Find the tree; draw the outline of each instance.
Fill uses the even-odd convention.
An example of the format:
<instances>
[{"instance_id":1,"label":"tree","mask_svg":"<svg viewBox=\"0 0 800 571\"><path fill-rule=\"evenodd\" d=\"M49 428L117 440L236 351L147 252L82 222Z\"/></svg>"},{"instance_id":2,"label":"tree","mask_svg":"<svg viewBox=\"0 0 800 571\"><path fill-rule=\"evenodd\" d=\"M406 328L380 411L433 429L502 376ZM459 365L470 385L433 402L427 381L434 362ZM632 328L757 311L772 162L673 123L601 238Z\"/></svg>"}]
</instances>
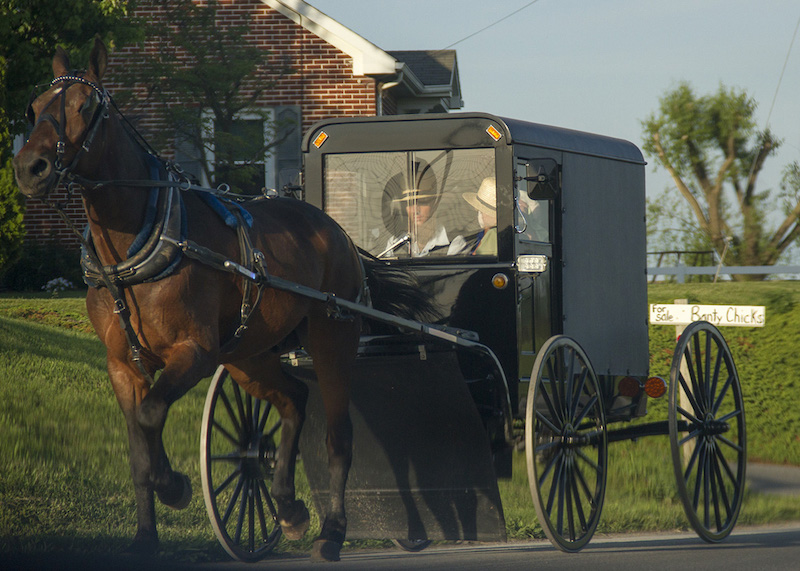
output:
<instances>
[{"instance_id":1,"label":"tree","mask_svg":"<svg viewBox=\"0 0 800 571\"><path fill-rule=\"evenodd\" d=\"M697 97L688 83L683 83L660 99L659 110L642 122L644 129L644 151L670 174L682 197L686 200L701 231L719 255L729 246L725 259L726 265L773 265L800 234L798 219L800 212L800 167L788 168L784 173L782 197L785 204L785 219L773 230L768 230L767 214L774 208L769 191L757 192L757 181L767 158L776 152L780 144L769 129L758 130L754 116L757 103L744 92L721 86L715 94ZM734 276L735 279L747 279L747 276Z\"/></svg>"},{"instance_id":2,"label":"tree","mask_svg":"<svg viewBox=\"0 0 800 571\"><path fill-rule=\"evenodd\" d=\"M13 178L13 172L9 160L0 169L0 237L0 279L11 263L15 262L21 249L24 232L23 217L23 211L21 203L21 197Z\"/></svg>"},{"instance_id":3,"label":"tree","mask_svg":"<svg viewBox=\"0 0 800 571\"><path fill-rule=\"evenodd\" d=\"M225 24L218 16L218 2L211 0L203 7L189 0L176 0L164 5L166 20L147 26L141 65L129 65L116 76L122 83L147 88L147 103L157 105L165 120L175 130L163 130L150 136L158 149L177 147L187 161L198 164L207 181L218 183L226 182L236 190L259 191L263 184L263 176L258 184L259 168L265 156L288 132L289 125L278 125L268 109L258 104L265 92L274 87L277 78L290 71L287 61L271 62L269 52L246 39L250 29L248 21L240 25ZM262 125L267 125L269 133L264 137Z\"/></svg>"},{"instance_id":4,"label":"tree","mask_svg":"<svg viewBox=\"0 0 800 571\"><path fill-rule=\"evenodd\" d=\"M11 161L15 136L24 134L27 128L25 109L35 85L48 83L52 79L51 62L57 44L76 54L75 60L80 61L88 55L94 35L99 33L110 44L127 41L136 35L136 23L125 19L128 4L127 0L74 0L66 3L61 0L0 0L0 126L0 275L16 260L21 249L24 232L22 203L14 179Z\"/></svg>"},{"instance_id":5,"label":"tree","mask_svg":"<svg viewBox=\"0 0 800 571\"><path fill-rule=\"evenodd\" d=\"M74 0L67 2L60 0L0 0L0 60L0 164L4 165L11 154L14 136L26 133L25 109L34 86L48 82L52 79L51 62L56 46L60 45L70 52L74 61L82 61L87 57L95 35L99 34L109 45L128 42L137 36L137 23L127 19L129 0Z\"/></svg>"}]
</instances>

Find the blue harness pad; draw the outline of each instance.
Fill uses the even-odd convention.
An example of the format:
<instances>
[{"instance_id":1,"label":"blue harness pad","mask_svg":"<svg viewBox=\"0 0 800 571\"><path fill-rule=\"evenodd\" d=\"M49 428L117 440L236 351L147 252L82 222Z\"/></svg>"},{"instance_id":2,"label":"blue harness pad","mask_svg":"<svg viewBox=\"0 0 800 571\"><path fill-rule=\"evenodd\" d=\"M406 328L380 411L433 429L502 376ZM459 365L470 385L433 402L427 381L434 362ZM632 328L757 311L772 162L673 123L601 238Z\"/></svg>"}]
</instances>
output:
<instances>
[{"instance_id":1,"label":"blue harness pad","mask_svg":"<svg viewBox=\"0 0 800 571\"><path fill-rule=\"evenodd\" d=\"M226 225L235 230L238 226L238 222L236 216L227 208L223 202L235 206L248 227L252 229L253 221L252 215L240 205L233 201L221 198L213 194L206 192L198 192L197 195L224 221Z\"/></svg>"}]
</instances>

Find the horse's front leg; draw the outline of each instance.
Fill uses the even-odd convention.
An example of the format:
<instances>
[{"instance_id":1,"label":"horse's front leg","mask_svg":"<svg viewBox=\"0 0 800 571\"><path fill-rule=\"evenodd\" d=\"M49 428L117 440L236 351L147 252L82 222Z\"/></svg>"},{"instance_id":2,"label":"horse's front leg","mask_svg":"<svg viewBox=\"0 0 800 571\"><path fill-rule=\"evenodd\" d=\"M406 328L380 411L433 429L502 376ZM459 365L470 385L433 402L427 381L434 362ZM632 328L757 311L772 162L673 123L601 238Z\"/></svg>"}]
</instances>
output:
<instances>
[{"instance_id":1,"label":"horse's front leg","mask_svg":"<svg viewBox=\"0 0 800 571\"><path fill-rule=\"evenodd\" d=\"M140 553L152 553L157 549L158 543L154 503L154 491L163 503L177 508L186 507L191 496L191 487L186 476L172 470L163 447L162 434L169 406L193 386L213 368L213 360L191 344L187 345L175 351L155 385L150 387L136 366L129 361L126 351L123 357L118 357L109 352L108 367L113 388L126 420L129 440L129 458L136 499L137 521L137 531L133 542L128 551Z\"/></svg>"},{"instance_id":2,"label":"horse's front leg","mask_svg":"<svg viewBox=\"0 0 800 571\"><path fill-rule=\"evenodd\" d=\"M132 544L126 550L132 553L154 553L158 546L158 536L156 527L153 485L151 475L151 458L146 436L138 421L138 412L140 404L149 391L149 385L137 369L126 360L120 360L109 356L108 363L109 376L117 399L126 421L129 444L129 461L136 502L137 531Z\"/></svg>"},{"instance_id":3,"label":"horse's front leg","mask_svg":"<svg viewBox=\"0 0 800 571\"><path fill-rule=\"evenodd\" d=\"M192 493L190 481L187 476L172 469L163 445L162 434L170 406L198 383L200 379L211 374L216 366L216 359L194 342L186 341L173 348L162 372L138 408L137 415L138 424L144 434L150 458L150 476L153 488L162 503L175 509L183 509L188 506Z\"/></svg>"}]
</instances>

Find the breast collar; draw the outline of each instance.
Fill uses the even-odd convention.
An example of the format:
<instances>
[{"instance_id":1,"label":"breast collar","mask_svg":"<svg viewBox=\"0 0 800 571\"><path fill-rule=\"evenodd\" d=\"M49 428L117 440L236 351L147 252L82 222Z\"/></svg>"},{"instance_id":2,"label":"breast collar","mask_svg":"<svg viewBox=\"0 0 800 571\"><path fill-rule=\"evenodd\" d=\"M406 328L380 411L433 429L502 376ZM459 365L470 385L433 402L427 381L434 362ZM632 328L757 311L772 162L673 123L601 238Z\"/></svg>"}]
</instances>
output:
<instances>
[{"instance_id":1,"label":"breast collar","mask_svg":"<svg viewBox=\"0 0 800 571\"><path fill-rule=\"evenodd\" d=\"M173 243L185 240L187 233L186 211L183 199L176 183L176 187L152 187L150 191L142 228L127 252L128 258L119 264L104 266L103 271L117 284L123 287L160 280L172 274L180 262L181 250ZM103 287L100 271L84 247L81 253L81 263L85 283L92 287ZM151 170L151 179L156 180L168 179L170 176L155 157L149 157ZM85 231L86 243L90 247L94 247L90 230L88 226Z\"/></svg>"}]
</instances>

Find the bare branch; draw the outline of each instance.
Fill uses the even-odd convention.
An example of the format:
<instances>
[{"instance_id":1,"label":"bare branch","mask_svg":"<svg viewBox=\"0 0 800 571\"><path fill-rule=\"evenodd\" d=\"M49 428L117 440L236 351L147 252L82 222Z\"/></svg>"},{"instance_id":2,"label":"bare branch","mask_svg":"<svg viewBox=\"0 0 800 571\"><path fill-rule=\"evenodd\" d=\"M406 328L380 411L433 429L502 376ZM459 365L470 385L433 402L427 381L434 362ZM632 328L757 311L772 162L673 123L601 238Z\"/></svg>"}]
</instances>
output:
<instances>
[{"instance_id":1,"label":"bare branch","mask_svg":"<svg viewBox=\"0 0 800 571\"><path fill-rule=\"evenodd\" d=\"M678 189L689 204L699 224L704 231L709 232L709 223L701 206L691 191L684 182L673 166L666 157L666 153L660 141L660 136L657 132L652 135L655 147L661 163L664 167L671 175Z\"/></svg>"}]
</instances>

